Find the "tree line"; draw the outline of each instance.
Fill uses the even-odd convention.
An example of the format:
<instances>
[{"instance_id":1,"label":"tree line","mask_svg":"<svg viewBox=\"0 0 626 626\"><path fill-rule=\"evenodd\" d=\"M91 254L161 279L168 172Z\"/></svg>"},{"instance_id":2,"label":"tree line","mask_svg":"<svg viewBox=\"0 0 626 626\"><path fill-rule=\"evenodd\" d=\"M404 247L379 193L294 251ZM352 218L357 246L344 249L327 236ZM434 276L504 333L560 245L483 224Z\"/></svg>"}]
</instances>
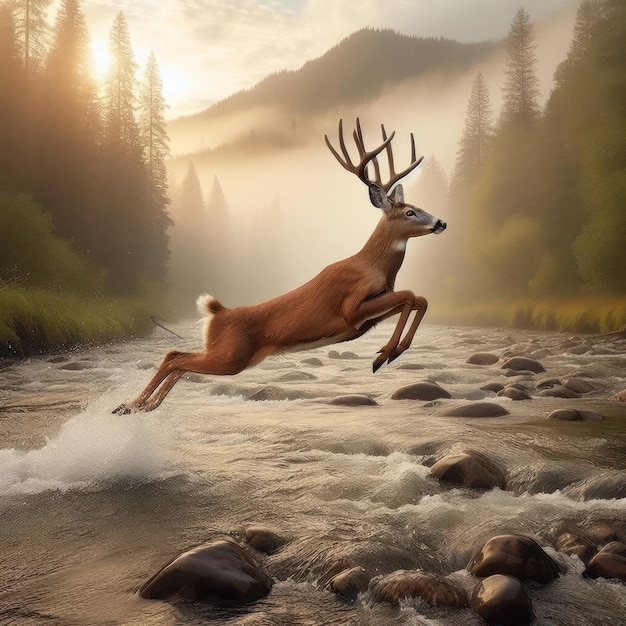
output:
<instances>
[{"instance_id":1,"label":"tree line","mask_svg":"<svg viewBox=\"0 0 626 626\"><path fill-rule=\"evenodd\" d=\"M557 67L552 90L544 107L539 104L534 27L524 7L517 12L506 40L506 69L502 91L503 107L495 122L489 92L482 73L476 75L467 106L464 128L449 189L451 221L458 226L449 245L448 271L455 276L450 285L452 295L464 300L496 294L519 297L568 296L586 294L623 294L626 290L626 264L623 259L626 228L626 145L623 132L626 127L626 7L622 0L583 0L577 13L573 37L565 60Z\"/></svg>"},{"instance_id":2,"label":"tree line","mask_svg":"<svg viewBox=\"0 0 626 626\"><path fill-rule=\"evenodd\" d=\"M34 248L59 249L49 241L57 237L62 239L61 247L74 255L72 263L84 266L83 280L93 279L99 288L118 294L137 293L165 277L168 254L167 230L170 224L167 175L165 163L169 150L164 113L166 107L158 65L154 54L150 54L140 81L136 78L137 68L133 55L127 23L123 13L117 15L110 30L109 48L112 64L102 90L93 79L91 41L79 0L62 0L53 28L46 22L50 0L11 0L0 3L0 223L6 228L0 228L0 280L30 284L40 282L42 273L28 268ZM38 226L39 239L30 240L28 234L34 221ZM26 234L17 240L9 234L22 231ZM50 258L41 263L56 263Z\"/></svg>"}]
</instances>

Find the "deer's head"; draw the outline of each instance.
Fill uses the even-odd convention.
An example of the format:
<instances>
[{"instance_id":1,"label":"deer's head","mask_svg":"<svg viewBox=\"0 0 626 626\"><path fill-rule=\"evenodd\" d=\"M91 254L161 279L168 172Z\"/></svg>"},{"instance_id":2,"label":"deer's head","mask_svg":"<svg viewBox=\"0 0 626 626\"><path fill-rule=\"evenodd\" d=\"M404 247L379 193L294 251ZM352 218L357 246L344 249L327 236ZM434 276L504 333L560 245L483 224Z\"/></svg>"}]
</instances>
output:
<instances>
[{"instance_id":1,"label":"deer's head","mask_svg":"<svg viewBox=\"0 0 626 626\"><path fill-rule=\"evenodd\" d=\"M416 158L414 135L411 132L411 163L407 168L396 174L391 144L395 131L388 137L383 125L381 125L383 143L373 150L366 151L359 120L357 117L353 136L361 161L357 164L353 164L344 142L342 120L339 121L339 143L343 158L334 148L326 135L326 143L331 152L343 167L354 174L368 186L370 198L373 205L382 210L399 238L406 239L432 233L439 234L445 230L447 225L444 221L415 206L405 203L402 185L396 183L416 168L423 161L423 157ZM382 182L377 157L384 149L387 153L390 179L386 184ZM368 175L368 168L372 164L374 172L373 181Z\"/></svg>"}]
</instances>

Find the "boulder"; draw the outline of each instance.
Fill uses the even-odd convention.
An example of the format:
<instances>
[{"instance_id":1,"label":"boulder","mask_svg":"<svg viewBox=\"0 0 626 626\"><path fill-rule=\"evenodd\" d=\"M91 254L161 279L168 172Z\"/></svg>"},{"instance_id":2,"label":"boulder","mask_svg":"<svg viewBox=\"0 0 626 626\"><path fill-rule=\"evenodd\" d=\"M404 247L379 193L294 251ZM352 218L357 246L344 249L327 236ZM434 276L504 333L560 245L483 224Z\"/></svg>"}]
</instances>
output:
<instances>
[{"instance_id":1,"label":"boulder","mask_svg":"<svg viewBox=\"0 0 626 626\"><path fill-rule=\"evenodd\" d=\"M363 567L358 566L343 571L333 577L327 584L326 588L336 594L351 600L356 600L359 594L367 590L370 579L366 571Z\"/></svg>"},{"instance_id":2,"label":"boulder","mask_svg":"<svg viewBox=\"0 0 626 626\"><path fill-rule=\"evenodd\" d=\"M378 404L371 396L365 395L353 394L351 395L338 396L328 402L327 404L343 406L378 406Z\"/></svg>"},{"instance_id":3,"label":"boulder","mask_svg":"<svg viewBox=\"0 0 626 626\"><path fill-rule=\"evenodd\" d=\"M508 386L497 393L498 396L510 398L510 399L515 401L526 400L530 400L531 396L525 391L512 386Z\"/></svg>"},{"instance_id":4,"label":"boulder","mask_svg":"<svg viewBox=\"0 0 626 626\"><path fill-rule=\"evenodd\" d=\"M585 577L595 578L618 579L626 582L626 544L618 541L613 541L605 546L590 560L584 573Z\"/></svg>"},{"instance_id":5,"label":"boulder","mask_svg":"<svg viewBox=\"0 0 626 626\"><path fill-rule=\"evenodd\" d=\"M245 529L242 538L245 543L258 551L270 555L277 551L286 541L272 530L261 526L251 526Z\"/></svg>"},{"instance_id":6,"label":"boulder","mask_svg":"<svg viewBox=\"0 0 626 626\"><path fill-rule=\"evenodd\" d=\"M226 538L211 542L188 551L177 557L141 586L138 594L145 599L166 599L176 596L218 604L229 602L249 603L260 599L268 595L273 585L273 581L262 566L250 552L233 540Z\"/></svg>"},{"instance_id":7,"label":"boulder","mask_svg":"<svg viewBox=\"0 0 626 626\"><path fill-rule=\"evenodd\" d=\"M497 355L490 353L479 352L471 355L467 358L466 363L470 364L481 365L491 365L496 363L500 359Z\"/></svg>"},{"instance_id":8,"label":"boulder","mask_svg":"<svg viewBox=\"0 0 626 626\"><path fill-rule=\"evenodd\" d=\"M583 537L570 533L564 533L558 537L556 544L556 549L564 554L575 555L579 557L582 562L586 565L597 552L597 548L593 542Z\"/></svg>"},{"instance_id":9,"label":"boulder","mask_svg":"<svg viewBox=\"0 0 626 626\"><path fill-rule=\"evenodd\" d=\"M503 363L502 368L518 371L530 371L536 373L540 373L546 371L543 365L535 359L521 356L516 356L508 359Z\"/></svg>"},{"instance_id":10,"label":"boulder","mask_svg":"<svg viewBox=\"0 0 626 626\"><path fill-rule=\"evenodd\" d=\"M442 398L451 398L450 393L435 383L427 382L419 382L396 389L391 395L391 399L398 400L403 400L405 399L430 401Z\"/></svg>"},{"instance_id":11,"label":"boulder","mask_svg":"<svg viewBox=\"0 0 626 626\"><path fill-rule=\"evenodd\" d=\"M398 570L381 578L373 585L371 593L373 602L385 602L396 604L405 599L418 598L432 605L445 606L464 607L468 605L466 593L462 588L443 576L418 570Z\"/></svg>"},{"instance_id":12,"label":"boulder","mask_svg":"<svg viewBox=\"0 0 626 626\"><path fill-rule=\"evenodd\" d=\"M437 413L438 415L452 417L495 417L508 415L509 411L500 405L495 403L485 402L471 402L449 407L442 407Z\"/></svg>"},{"instance_id":13,"label":"boulder","mask_svg":"<svg viewBox=\"0 0 626 626\"><path fill-rule=\"evenodd\" d=\"M577 377L572 377L567 379L563 382L563 386L577 393L583 394L590 393L596 391L602 387L602 383L594 382L590 382L589 379L584 379Z\"/></svg>"},{"instance_id":14,"label":"boulder","mask_svg":"<svg viewBox=\"0 0 626 626\"><path fill-rule=\"evenodd\" d=\"M303 358L302 363L303 363L317 367L323 366L324 364L322 360L316 357L308 357L304 359Z\"/></svg>"},{"instance_id":15,"label":"boulder","mask_svg":"<svg viewBox=\"0 0 626 626\"><path fill-rule=\"evenodd\" d=\"M580 394L573 391L565 386L561 385L545 389L544 389L536 395L544 397L569 398L581 398Z\"/></svg>"},{"instance_id":16,"label":"boulder","mask_svg":"<svg viewBox=\"0 0 626 626\"><path fill-rule=\"evenodd\" d=\"M467 488L478 489L491 489L495 487L504 488L505 484L505 477L504 472L497 463L481 453L473 450L469 450L458 453L447 455L431 467L431 474L440 480Z\"/></svg>"},{"instance_id":17,"label":"boulder","mask_svg":"<svg viewBox=\"0 0 626 626\"><path fill-rule=\"evenodd\" d=\"M536 382L536 388L542 390L556 387L562 385L562 379L554 377L550 377L548 378L544 378Z\"/></svg>"},{"instance_id":18,"label":"boulder","mask_svg":"<svg viewBox=\"0 0 626 626\"><path fill-rule=\"evenodd\" d=\"M299 370L295 370L284 374L277 378L277 382L293 382L304 381L317 380L316 376L308 372Z\"/></svg>"},{"instance_id":19,"label":"boulder","mask_svg":"<svg viewBox=\"0 0 626 626\"><path fill-rule=\"evenodd\" d=\"M587 421L596 422L601 421L605 418L599 414L589 411L585 411L577 409L556 409L550 413L546 419L550 419L568 421Z\"/></svg>"},{"instance_id":20,"label":"boulder","mask_svg":"<svg viewBox=\"0 0 626 626\"><path fill-rule=\"evenodd\" d=\"M472 557L467 567L471 574L480 577L486 577L496 574L502 574L516 577L520 580L533 580L543 584L547 584L559 576L559 567L555 560L547 554L535 540L528 536L512 534L496 536L488 540Z\"/></svg>"},{"instance_id":21,"label":"boulder","mask_svg":"<svg viewBox=\"0 0 626 626\"><path fill-rule=\"evenodd\" d=\"M519 579L511 576L496 574L484 579L476 585L471 596L470 603L472 609L489 624L496 624L500 626L521 626L529 624L534 619L534 612L531 600Z\"/></svg>"},{"instance_id":22,"label":"boulder","mask_svg":"<svg viewBox=\"0 0 626 626\"><path fill-rule=\"evenodd\" d=\"M500 383L496 382L492 382L484 385L479 388L480 390L487 391L491 391L495 393L499 392L500 391L504 388L504 385Z\"/></svg>"}]
</instances>

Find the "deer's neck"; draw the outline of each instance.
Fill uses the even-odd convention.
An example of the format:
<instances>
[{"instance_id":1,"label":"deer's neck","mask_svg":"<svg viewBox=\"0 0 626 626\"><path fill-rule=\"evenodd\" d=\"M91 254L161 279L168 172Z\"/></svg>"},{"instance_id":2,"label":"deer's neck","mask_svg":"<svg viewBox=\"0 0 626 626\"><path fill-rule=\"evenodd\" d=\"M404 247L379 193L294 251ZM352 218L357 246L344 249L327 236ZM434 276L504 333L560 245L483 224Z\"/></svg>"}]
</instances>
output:
<instances>
[{"instance_id":1,"label":"deer's neck","mask_svg":"<svg viewBox=\"0 0 626 626\"><path fill-rule=\"evenodd\" d=\"M386 275L392 284L403 262L406 250L407 238L400 237L394 232L390 225L389 220L382 218L376 228L359 253L370 263L383 271Z\"/></svg>"}]
</instances>

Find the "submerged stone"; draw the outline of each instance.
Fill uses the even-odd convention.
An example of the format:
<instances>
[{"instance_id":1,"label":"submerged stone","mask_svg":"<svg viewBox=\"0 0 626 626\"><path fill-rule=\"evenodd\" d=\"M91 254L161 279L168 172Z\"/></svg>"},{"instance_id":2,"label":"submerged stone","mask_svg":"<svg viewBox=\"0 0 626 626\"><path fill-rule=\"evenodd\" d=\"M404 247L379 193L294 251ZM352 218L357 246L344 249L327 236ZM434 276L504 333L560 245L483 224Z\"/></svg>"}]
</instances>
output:
<instances>
[{"instance_id":1,"label":"submerged stone","mask_svg":"<svg viewBox=\"0 0 626 626\"><path fill-rule=\"evenodd\" d=\"M534 619L534 612L531 600L519 579L506 575L496 574L486 578L478 583L472 593L470 603L472 609L489 624L496 624L500 626L523 626L529 624Z\"/></svg>"},{"instance_id":2,"label":"submerged stone","mask_svg":"<svg viewBox=\"0 0 626 626\"><path fill-rule=\"evenodd\" d=\"M495 403L485 402L473 402L449 407L443 406L437 413L438 415L452 417L496 417L508 415L509 411L500 405Z\"/></svg>"},{"instance_id":3,"label":"submerged stone","mask_svg":"<svg viewBox=\"0 0 626 626\"><path fill-rule=\"evenodd\" d=\"M462 588L443 576L418 570L398 570L383 577L374 584L372 590L372 601L377 602L386 602L395 604L404 599L419 598L432 605L444 606L464 607L468 605L466 593Z\"/></svg>"},{"instance_id":4,"label":"submerged stone","mask_svg":"<svg viewBox=\"0 0 626 626\"><path fill-rule=\"evenodd\" d=\"M479 352L471 355L467 358L466 363L470 364L483 365L491 365L497 363L500 358L496 355L491 353L487 353Z\"/></svg>"},{"instance_id":5,"label":"submerged stone","mask_svg":"<svg viewBox=\"0 0 626 626\"><path fill-rule=\"evenodd\" d=\"M535 359L521 356L516 356L506 360L501 367L504 369L508 369L518 371L530 371L536 373L540 373L546 371L543 365Z\"/></svg>"},{"instance_id":6,"label":"submerged stone","mask_svg":"<svg viewBox=\"0 0 626 626\"><path fill-rule=\"evenodd\" d=\"M357 566L343 571L333 577L326 586L326 588L336 594L351 600L356 600L359 594L366 591L369 584L370 578L365 569L361 566Z\"/></svg>"},{"instance_id":7,"label":"submerged stone","mask_svg":"<svg viewBox=\"0 0 626 626\"><path fill-rule=\"evenodd\" d=\"M558 537L556 544L556 550L565 554L572 554L577 556L586 566L592 557L597 553L597 548L593 542L583 537L570 533L564 533Z\"/></svg>"},{"instance_id":8,"label":"submerged stone","mask_svg":"<svg viewBox=\"0 0 626 626\"><path fill-rule=\"evenodd\" d=\"M580 394L564 386L560 385L542 390L536 395L544 397L569 398L581 398Z\"/></svg>"},{"instance_id":9,"label":"submerged stone","mask_svg":"<svg viewBox=\"0 0 626 626\"><path fill-rule=\"evenodd\" d=\"M348 395L338 396L328 402L327 404L343 406L378 406L378 404L371 396L356 394Z\"/></svg>"},{"instance_id":10,"label":"submerged stone","mask_svg":"<svg viewBox=\"0 0 626 626\"><path fill-rule=\"evenodd\" d=\"M419 382L396 389L391 395L391 399L398 400L403 400L405 399L430 401L443 398L448 399L452 397L450 393L435 383L425 382Z\"/></svg>"},{"instance_id":11,"label":"submerged stone","mask_svg":"<svg viewBox=\"0 0 626 626\"><path fill-rule=\"evenodd\" d=\"M585 576L594 578L618 579L626 582L626 544L618 541L613 541L602 548L589 562L587 568L584 573Z\"/></svg>"},{"instance_id":12,"label":"submerged stone","mask_svg":"<svg viewBox=\"0 0 626 626\"><path fill-rule=\"evenodd\" d=\"M438 478L439 480L472 489L491 489L495 487L504 488L505 484L504 472L497 463L481 453L473 450L447 455L431 467L431 474Z\"/></svg>"},{"instance_id":13,"label":"submerged stone","mask_svg":"<svg viewBox=\"0 0 626 626\"><path fill-rule=\"evenodd\" d=\"M144 598L164 600L176 596L213 603L234 602L247 603L255 601L268 595L274 583L262 566L249 551L230 539L221 539L185 552L176 558L156 574L139 589L139 595Z\"/></svg>"},{"instance_id":14,"label":"submerged stone","mask_svg":"<svg viewBox=\"0 0 626 626\"><path fill-rule=\"evenodd\" d=\"M531 396L523 390L513 387L506 387L496 394L501 397L506 397L510 399L515 401L526 400L530 400Z\"/></svg>"},{"instance_id":15,"label":"submerged stone","mask_svg":"<svg viewBox=\"0 0 626 626\"><path fill-rule=\"evenodd\" d=\"M570 421L583 421L598 422L604 420L603 416L593 412L576 409L556 409L547 416L547 419Z\"/></svg>"},{"instance_id":16,"label":"submerged stone","mask_svg":"<svg viewBox=\"0 0 626 626\"><path fill-rule=\"evenodd\" d=\"M261 526L251 526L246 528L243 534L243 541L248 545L260 552L270 555L277 551L286 541L272 530Z\"/></svg>"}]
</instances>

